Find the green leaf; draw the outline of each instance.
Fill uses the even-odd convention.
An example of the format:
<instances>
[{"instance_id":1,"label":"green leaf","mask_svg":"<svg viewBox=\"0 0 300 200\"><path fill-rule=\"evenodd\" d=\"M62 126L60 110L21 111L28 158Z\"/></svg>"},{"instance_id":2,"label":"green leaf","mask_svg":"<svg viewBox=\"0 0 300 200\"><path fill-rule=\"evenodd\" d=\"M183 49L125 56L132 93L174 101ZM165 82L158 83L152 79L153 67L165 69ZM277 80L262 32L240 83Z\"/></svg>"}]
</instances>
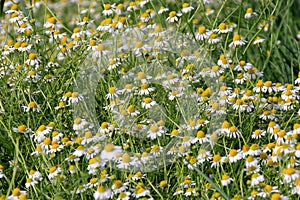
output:
<instances>
[{"instance_id":1,"label":"green leaf","mask_svg":"<svg viewBox=\"0 0 300 200\"><path fill-rule=\"evenodd\" d=\"M5 0L1 0L0 11L0 16L3 16L4 12L3 13L4 5Z\"/></svg>"}]
</instances>

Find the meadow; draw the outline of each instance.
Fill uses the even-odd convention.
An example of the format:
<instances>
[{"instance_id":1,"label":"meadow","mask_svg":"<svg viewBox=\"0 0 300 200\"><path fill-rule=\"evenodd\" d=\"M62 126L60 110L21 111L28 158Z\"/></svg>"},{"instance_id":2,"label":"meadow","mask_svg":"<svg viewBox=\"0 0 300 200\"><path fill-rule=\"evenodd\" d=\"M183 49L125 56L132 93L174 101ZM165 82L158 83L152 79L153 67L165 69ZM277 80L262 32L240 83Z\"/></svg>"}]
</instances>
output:
<instances>
[{"instance_id":1,"label":"meadow","mask_svg":"<svg viewBox=\"0 0 300 200\"><path fill-rule=\"evenodd\" d=\"M0 200L51 199L104 199L128 200L133 199L180 199L257 200L264 199L277 200L300 199L300 44L300 2L296 0L142 0L138 1L118 0L51 0L4 0L0 22Z\"/></svg>"}]
</instances>

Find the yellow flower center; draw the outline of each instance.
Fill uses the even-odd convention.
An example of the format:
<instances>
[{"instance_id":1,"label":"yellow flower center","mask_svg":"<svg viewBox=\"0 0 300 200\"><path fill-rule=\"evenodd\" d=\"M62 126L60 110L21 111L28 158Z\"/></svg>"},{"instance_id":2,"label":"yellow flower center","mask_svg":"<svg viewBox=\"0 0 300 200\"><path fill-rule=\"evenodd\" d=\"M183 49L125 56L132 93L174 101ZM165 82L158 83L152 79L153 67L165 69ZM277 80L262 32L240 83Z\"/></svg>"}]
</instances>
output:
<instances>
[{"instance_id":1,"label":"yellow flower center","mask_svg":"<svg viewBox=\"0 0 300 200\"><path fill-rule=\"evenodd\" d=\"M217 34L214 33L210 35L210 39L216 39L217 38Z\"/></svg>"},{"instance_id":2,"label":"yellow flower center","mask_svg":"<svg viewBox=\"0 0 300 200\"><path fill-rule=\"evenodd\" d=\"M246 13L250 13L248 14L253 13L253 9L252 8L248 8L246 12Z\"/></svg>"},{"instance_id":3,"label":"yellow flower center","mask_svg":"<svg viewBox=\"0 0 300 200\"><path fill-rule=\"evenodd\" d=\"M81 145L82 146L77 147L77 150L80 151L84 150L85 148L85 147Z\"/></svg>"},{"instance_id":4,"label":"yellow flower center","mask_svg":"<svg viewBox=\"0 0 300 200\"><path fill-rule=\"evenodd\" d=\"M295 169L293 168L285 168L287 169L283 169L283 173L290 175L291 175L295 173Z\"/></svg>"},{"instance_id":5,"label":"yellow flower center","mask_svg":"<svg viewBox=\"0 0 300 200\"><path fill-rule=\"evenodd\" d=\"M35 60L37 58L37 54L33 53L30 53L29 56L30 61L31 60Z\"/></svg>"},{"instance_id":6,"label":"yellow flower center","mask_svg":"<svg viewBox=\"0 0 300 200\"><path fill-rule=\"evenodd\" d=\"M146 90L144 89L148 89L149 85L147 84L142 84L141 87L141 89Z\"/></svg>"},{"instance_id":7,"label":"yellow flower center","mask_svg":"<svg viewBox=\"0 0 300 200\"><path fill-rule=\"evenodd\" d=\"M101 193L104 193L106 190L107 189L103 186L98 186L97 191Z\"/></svg>"},{"instance_id":8,"label":"yellow flower center","mask_svg":"<svg viewBox=\"0 0 300 200\"><path fill-rule=\"evenodd\" d=\"M26 126L24 125L20 125L18 128L19 133L20 132L24 132L26 130Z\"/></svg>"},{"instance_id":9,"label":"yellow flower center","mask_svg":"<svg viewBox=\"0 0 300 200\"><path fill-rule=\"evenodd\" d=\"M143 44L143 43L139 41L137 42L136 43L135 48L141 48Z\"/></svg>"},{"instance_id":10,"label":"yellow flower center","mask_svg":"<svg viewBox=\"0 0 300 200\"><path fill-rule=\"evenodd\" d=\"M223 174L225 175L222 175L222 180L226 180L230 178L227 174Z\"/></svg>"},{"instance_id":11,"label":"yellow flower center","mask_svg":"<svg viewBox=\"0 0 300 200\"><path fill-rule=\"evenodd\" d=\"M56 18L54 17L50 17L52 18L48 18L47 21L52 24L55 24L56 22Z\"/></svg>"},{"instance_id":12,"label":"yellow flower center","mask_svg":"<svg viewBox=\"0 0 300 200\"><path fill-rule=\"evenodd\" d=\"M78 27L77 27L73 29L73 32L76 33L80 32L81 29Z\"/></svg>"},{"instance_id":13,"label":"yellow flower center","mask_svg":"<svg viewBox=\"0 0 300 200\"><path fill-rule=\"evenodd\" d=\"M177 136L179 132L177 129L173 129L175 130L172 130L171 135L173 136ZM300 145L299 146L300 148Z\"/></svg>"},{"instance_id":14,"label":"yellow flower center","mask_svg":"<svg viewBox=\"0 0 300 200\"><path fill-rule=\"evenodd\" d=\"M150 131L153 132L157 132L159 130L158 126L154 125L150 127Z\"/></svg>"},{"instance_id":15,"label":"yellow flower center","mask_svg":"<svg viewBox=\"0 0 300 200\"><path fill-rule=\"evenodd\" d=\"M236 41L241 40L241 36L237 34L235 36L234 34L233 41Z\"/></svg>"},{"instance_id":16,"label":"yellow flower center","mask_svg":"<svg viewBox=\"0 0 300 200\"><path fill-rule=\"evenodd\" d=\"M174 11L173 11L169 13L169 17L173 17L176 16L176 12Z\"/></svg>"},{"instance_id":17,"label":"yellow flower center","mask_svg":"<svg viewBox=\"0 0 300 200\"><path fill-rule=\"evenodd\" d=\"M265 84L267 87L271 87L272 85L272 81L266 81Z\"/></svg>"},{"instance_id":18,"label":"yellow flower center","mask_svg":"<svg viewBox=\"0 0 300 200\"><path fill-rule=\"evenodd\" d=\"M47 138L42 142L46 145L50 145L51 141L51 139L49 138Z\"/></svg>"},{"instance_id":19,"label":"yellow flower center","mask_svg":"<svg viewBox=\"0 0 300 200\"><path fill-rule=\"evenodd\" d=\"M15 196L19 196L20 194L20 189L19 188L15 188L12 193L14 197Z\"/></svg>"},{"instance_id":20,"label":"yellow flower center","mask_svg":"<svg viewBox=\"0 0 300 200\"><path fill-rule=\"evenodd\" d=\"M111 5L109 4L105 4L104 7L105 10L107 10L111 9Z\"/></svg>"},{"instance_id":21,"label":"yellow flower center","mask_svg":"<svg viewBox=\"0 0 300 200\"><path fill-rule=\"evenodd\" d=\"M257 85L256 83L256 87L262 87L264 84L262 80L258 80Z\"/></svg>"},{"instance_id":22,"label":"yellow flower center","mask_svg":"<svg viewBox=\"0 0 300 200\"><path fill-rule=\"evenodd\" d=\"M112 144L108 144L104 147L105 151L109 152L112 152L114 149L114 145Z\"/></svg>"},{"instance_id":23,"label":"yellow flower center","mask_svg":"<svg viewBox=\"0 0 300 200\"><path fill-rule=\"evenodd\" d=\"M182 138L183 142L186 142L190 140L190 136L185 136Z\"/></svg>"},{"instance_id":24,"label":"yellow flower center","mask_svg":"<svg viewBox=\"0 0 300 200\"><path fill-rule=\"evenodd\" d=\"M224 121L222 125L222 128L229 128L230 126L229 122L228 121Z\"/></svg>"},{"instance_id":25,"label":"yellow flower center","mask_svg":"<svg viewBox=\"0 0 300 200\"><path fill-rule=\"evenodd\" d=\"M273 193L271 197L271 200L280 200L281 198L279 193Z\"/></svg>"},{"instance_id":26,"label":"yellow flower center","mask_svg":"<svg viewBox=\"0 0 300 200\"><path fill-rule=\"evenodd\" d=\"M225 30L227 27L228 26L224 23L221 23L219 26L220 31L221 30Z\"/></svg>"},{"instance_id":27,"label":"yellow flower center","mask_svg":"<svg viewBox=\"0 0 300 200\"><path fill-rule=\"evenodd\" d=\"M158 152L159 150L159 146L155 145L154 147L153 145L152 151L154 152Z\"/></svg>"},{"instance_id":28,"label":"yellow flower center","mask_svg":"<svg viewBox=\"0 0 300 200\"><path fill-rule=\"evenodd\" d=\"M189 7L189 4L187 3L185 3L181 6L184 8L185 8Z\"/></svg>"},{"instance_id":29,"label":"yellow flower center","mask_svg":"<svg viewBox=\"0 0 300 200\"><path fill-rule=\"evenodd\" d=\"M52 167L49 169L49 173L52 173L56 171L56 167L54 167L56 166Z\"/></svg>"},{"instance_id":30,"label":"yellow flower center","mask_svg":"<svg viewBox=\"0 0 300 200\"><path fill-rule=\"evenodd\" d=\"M144 99L144 101L147 105L148 104L151 102L151 98L148 97Z\"/></svg>"},{"instance_id":31,"label":"yellow flower center","mask_svg":"<svg viewBox=\"0 0 300 200\"><path fill-rule=\"evenodd\" d=\"M37 108L37 104L34 102L30 102L28 105L28 107L33 108Z\"/></svg>"},{"instance_id":32,"label":"yellow flower center","mask_svg":"<svg viewBox=\"0 0 300 200\"><path fill-rule=\"evenodd\" d=\"M252 150L256 150L260 147L256 144L252 144L254 145L251 145L250 149Z\"/></svg>"},{"instance_id":33,"label":"yellow flower center","mask_svg":"<svg viewBox=\"0 0 300 200\"><path fill-rule=\"evenodd\" d=\"M205 137L205 133L204 132L200 130L200 131L197 132L197 138L204 138Z\"/></svg>"},{"instance_id":34,"label":"yellow flower center","mask_svg":"<svg viewBox=\"0 0 300 200\"><path fill-rule=\"evenodd\" d=\"M75 118L74 123L76 124L80 124L81 122L81 118Z\"/></svg>"},{"instance_id":35,"label":"yellow flower center","mask_svg":"<svg viewBox=\"0 0 300 200\"><path fill-rule=\"evenodd\" d=\"M95 46L96 44L96 40L90 40L89 44L91 45L89 46Z\"/></svg>"},{"instance_id":36,"label":"yellow flower center","mask_svg":"<svg viewBox=\"0 0 300 200\"><path fill-rule=\"evenodd\" d=\"M90 181L91 184L93 184L97 183L98 179L96 178L91 178Z\"/></svg>"},{"instance_id":37,"label":"yellow flower center","mask_svg":"<svg viewBox=\"0 0 300 200\"><path fill-rule=\"evenodd\" d=\"M16 10L14 11L18 10L18 5L17 4L13 4L11 8L11 10Z\"/></svg>"},{"instance_id":38,"label":"yellow flower center","mask_svg":"<svg viewBox=\"0 0 300 200\"><path fill-rule=\"evenodd\" d=\"M130 113L134 113L135 111L135 107L132 105L131 104L128 108L128 112Z\"/></svg>"},{"instance_id":39,"label":"yellow flower center","mask_svg":"<svg viewBox=\"0 0 300 200\"><path fill-rule=\"evenodd\" d=\"M229 155L232 156L232 157L237 155L237 150L236 149L232 149L229 151Z\"/></svg>"},{"instance_id":40,"label":"yellow flower center","mask_svg":"<svg viewBox=\"0 0 300 200\"><path fill-rule=\"evenodd\" d=\"M213 156L213 161L215 162L219 162L221 158L219 154L217 154Z\"/></svg>"},{"instance_id":41,"label":"yellow flower center","mask_svg":"<svg viewBox=\"0 0 300 200\"><path fill-rule=\"evenodd\" d=\"M212 68L212 72L217 72L219 70L219 66L213 66Z\"/></svg>"},{"instance_id":42,"label":"yellow flower center","mask_svg":"<svg viewBox=\"0 0 300 200\"><path fill-rule=\"evenodd\" d=\"M121 199L128 197L127 196L125 192L121 192L118 197Z\"/></svg>"},{"instance_id":43,"label":"yellow flower center","mask_svg":"<svg viewBox=\"0 0 300 200\"><path fill-rule=\"evenodd\" d=\"M122 162L125 163L129 163L131 160L131 158L129 154L125 153L122 157Z\"/></svg>"}]
</instances>

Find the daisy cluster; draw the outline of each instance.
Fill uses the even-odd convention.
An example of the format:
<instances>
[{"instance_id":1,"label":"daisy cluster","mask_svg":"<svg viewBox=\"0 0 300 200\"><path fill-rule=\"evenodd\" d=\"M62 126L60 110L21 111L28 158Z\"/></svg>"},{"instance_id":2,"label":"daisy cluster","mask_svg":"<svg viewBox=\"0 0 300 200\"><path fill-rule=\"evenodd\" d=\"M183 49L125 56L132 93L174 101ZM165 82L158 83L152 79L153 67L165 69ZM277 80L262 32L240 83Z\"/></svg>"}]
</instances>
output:
<instances>
[{"instance_id":1,"label":"daisy cluster","mask_svg":"<svg viewBox=\"0 0 300 200\"><path fill-rule=\"evenodd\" d=\"M240 7L224 10L227 2L209 0L184 2L142 0L138 1L117 1L104 3L96 1L63 1L46 4L42 1L6 1L4 5L5 15L1 25L0 79L3 90L0 97L0 126L7 132L4 136L14 145L12 149L8 143L2 146L12 151L4 153L7 157L0 158L0 199L92 199L184 199L188 198L201 199L296 199L300 194L300 74L288 83L265 79L264 67L251 52L263 52L269 58L271 53L267 46L271 30L277 27L273 14L263 12L274 7L254 0L252 5L236 1L230 2ZM84 73L85 87L80 89L76 75ZM87 58L95 60L94 66L79 67ZM94 102L96 116L93 117L86 102ZM92 91L90 82L99 79L96 89ZM296 41L300 38L298 31L294 37ZM197 170L201 170L205 176L200 176ZM92 101L90 93L96 94ZM238 21L234 15L239 15Z\"/></svg>"}]
</instances>

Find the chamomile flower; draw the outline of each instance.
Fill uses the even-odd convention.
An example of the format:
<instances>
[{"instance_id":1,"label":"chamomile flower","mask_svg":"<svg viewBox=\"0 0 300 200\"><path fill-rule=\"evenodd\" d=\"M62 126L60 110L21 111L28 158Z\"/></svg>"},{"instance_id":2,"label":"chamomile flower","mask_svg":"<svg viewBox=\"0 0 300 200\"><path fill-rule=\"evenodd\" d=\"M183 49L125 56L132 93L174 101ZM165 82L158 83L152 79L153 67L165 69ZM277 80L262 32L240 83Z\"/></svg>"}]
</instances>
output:
<instances>
[{"instance_id":1,"label":"chamomile flower","mask_svg":"<svg viewBox=\"0 0 300 200\"><path fill-rule=\"evenodd\" d=\"M252 173L251 180L251 186L255 186L261 183L262 181L263 183L265 179L264 176L257 173L253 174Z\"/></svg>"},{"instance_id":2,"label":"chamomile flower","mask_svg":"<svg viewBox=\"0 0 300 200\"><path fill-rule=\"evenodd\" d=\"M119 66L120 66L121 62L117 59L116 58L112 58L112 60L111 58L109 62L108 69L109 71L115 69Z\"/></svg>"},{"instance_id":3,"label":"chamomile flower","mask_svg":"<svg viewBox=\"0 0 300 200\"><path fill-rule=\"evenodd\" d=\"M130 156L129 154L125 153L122 155L123 156L119 158L117 162L117 167L120 169L124 169L126 170L132 167L136 164L136 158Z\"/></svg>"},{"instance_id":4,"label":"chamomile flower","mask_svg":"<svg viewBox=\"0 0 300 200\"><path fill-rule=\"evenodd\" d=\"M258 69L254 67L250 69L249 69L246 74L246 76L250 78L251 79L256 79L258 77L262 77L263 75L263 73L258 70Z\"/></svg>"},{"instance_id":5,"label":"chamomile flower","mask_svg":"<svg viewBox=\"0 0 300 200\"><path fill-rule=\"evenodd\" d=\"M165 132L163 128L164 127L159 126L155 124L153 125L152 125L147 133L148 134L147 137L153 140L157 138L157 137L161 137Z\"/></svg>"},{"instance_id":6,"label":"chamomile flower","mask_svg":"<svg viewBox=\"0 0 300 200\"><path fill-rule=\"evenodd\" d=\"M220 42L221 40L219 36L218 38L218 35L214 33L213 33L209 36L208 43L211 44L215 44Z\"/></svg>"},{"instance_id":7,"label":"chamomile flower","mask_svg":"<svg viewBox=\"0 0 300 200\"><path fill-rule=\"evenodd\" d=\"M200 26L198 29L198 31L195 36L196 40L200 40L201 41L206 39L210 37L209 36L213 33L209 30L205 28L207 27L203 26Z\"/></svg>"},{"instance_id":8,"label":"chamomile flower","mask_svg":"<svg viewBox=\"0 0 300 200\"><path fill-rule=\"evenodd\" d=\"M59 167L53 166L55 167L52 167L49 169L48 178L51 180L57 176L62 172L62 169Z\"/></svg>"},{"instance_id":9,"label":"chamomile flower","mask_svg":"<svg viewBox=\"0 0 300 200\"><path fill-rule=\"evenodd\" d=\"M112 4L104 4L104 11L103 9L102 14L106 16L109 15L113 14L115 9L115 4L110 5Z\"/></svg>"},{"instance_id":10,"label":"chamomile flower","mask_svg":"<svg viewBox=\"0 0 300 200\"><path fill-rule=\"evenodd\" d=\"M100 187L99 185L96 191L93 195L95 200L103 200L108 199L112 197L112 191L104 186L101 185Z\"/></svg>"},{"instance_id":11,"label":"chamomile flower","mask_svg":"<svg viewBox=\"0 0 300 200\"><path fill-rule=\"evenodd\" d=\"M229 131L227 131L226 136L232 138L238 138L241 134L241 133L236 126L231 126L229 129Z\"/></svg>"},{"instance_id":12,"label":"chamomile flower","mask_svg":"<svg viewBox=\"0 0 300 200\"><path fill-rule=\"evenodd\" d=\"M139 95L148 95L155 90L154 88L150 87L147 83L143 83L140 88L139 93Z\"/></svg>"},{"instance_id":13,"label":"chamomile flower","mask_svg":"<svg viewBox=\"0 0 300 200\"><path fill-rule=\"evenodd\" d=\"M300 195L300 178L296 178L294 182L295 184L295 185L292 191L293 194L297 194Z\"/></svg>"},{"instance_id":14,"label":"chamomile flower","mask_svg":"<svg viewBox=\"0 0 300 200\"><path fill-rule=\"evenodd\" d=\"M87 124L87 121L84 119L82 119L78 117L79 118L76 118L74 119L73 130L78 131L83 130Z\"/></svg>"},{"instance_id":15,"label":"chamomile flower","mask_svg":"<svg viewBox=\"0 0 300 200\"><path fill-rule=\"evenodd\" d=\"M21 133L26 134L32 131L31 129L26 127L27 126L23 124L17 127L18 128L13 128L13 131L17 133Z\"/></svg>"},{"instance_id":16,"label":"chamomile flower","mask_svg":"<svg viewBox=\"0 0 300 200\"><path fill-rule=\"evenodd\" d=\"M26 180L25 187L27 188L35 186L37 183L38 185L38 182L34 180L30 179L32 178L27 178Z\"/></svg>"},{"instance_id":17,"label":"chamomile flower","mask_svg":"<svg viewBox=\"0 0 300 200\"><path fill-rule=\"evenodd\" d=\"M210 15L214 14L215 10L211 9L213 8L207 7L209 8L206 8L205 12L206 16L210 16Z\"/></svg>"},{"instance_id":18,"label":"chamomile flower","mask_svg":"<svg viewBox=\"0 0 300 200\"><path fill-rule=\"evenodd\" d=\"M230 149L228 157L230 163L234 163L243 158L243 157L242 153L240 149L236 150L237 149Z\"/></svg>"},{"instance_id":19,"label":"chamomile flower","mask_svg":"<svg viewBox=\"0 0 300 200\"><path fill-rule=\"evenodd\" d=\"M120 180L115 180L112 186L112 190L114 194L118 194L124 192L128 187L129 182L124 183Z\"/></svg>"},{"instance_id":20,"label":"chamomile flower","mask_svg":"<svg viewBox=\"0 0 300 200\"><path fill-rule=\"evenodd\" d=\"M186 196L190 196L196 193L196 188L187 188L184 194Z\"/></svg>"},{"instance_id":21,"label":"chamomile flower","mask_svg":"<svg viewBox=\"0 0 300 200\"><path fill-rule=\"evenodd\" d=\"M128 105L127 112L129 116L134 117L138 116L140 113L140 111L136 109L134 105L130 105L129 107Z\"/></svg>"},{"instance_id":22,"label":"chamomile flower","mask_svg":"<svg viewBox=\"0 0 300 200\"><path fill-rule=\"evenodd\" d=\"M238 65L233 69L236 71L247 71L251 69L252 67L253 69L253 65L250 63L245 62L247 61L241 60Z\"/></svg>"},{"instance_id":23,"label":"chamomile flower","mask_svg":"<svg viewBox=\"0 0 300 200\"><path fill-rule=\"evenodd\" d=\"M257 16L259 15L255 12L254 13L252 8L248 8L246 11L246 14L244 16L245 19L249 19Z\"/></svg>"},{"instance_id":24,"label":"chamomile flower","mask_svg":"<svg viewBox=\"0 0 300 200\"><path fill-rule=\"evenodd\" d=\"M300 178L300 175L298 170L294 168L284 168L282 171L283 175L283 179L285 183L290 183L294 181L298 178Z\"/></svg>"},{"instance_id":25,"label":"chamomile flower","mask_svg":"<svg viewBox=\"0 0 300 200\"><path fill-rule=\"evenodd\" d=\"M219 154L215 154L212 158L211 163L211 167L215 168L219 167L222 161L221 156Z\"/></svg>"},{"instance_id":26,"label":"chamomile flower","mask_svg":"<svg viewBox=\"0 0 300 200\"><path fill-rule=\"evenodd\" d=\"M156 105L156 101L153 100L149 97L148 97L144 99L142 103L142 107L146 109L148 109Z\"/></svg>"},{"instance_id":27,"label":"chamomile flower","mask_svg":"<svg viewBox=\"0 0 300 200\"><path fill-rule=\"evenodd\" d=\"M176 22L180 19L177 17L179 17L183 14L179 13L175 12L177 11L172 11L169 13L169 17L165 20L170 23Z\"/></svg>"},{"instance_id":28,"label":"chamomile flower","mask_svg":"<svg viewBox=\"0 0 300 200\"><path fill-rule=\"evenodd\" d=\"M40 63L41 62L39 58L38 59L38 54L32 53L31 54L30 52L29 57L25 62L25 64L32 66L38 66Z\"/></svg>"},{"instance_id":29,"label":"chamomile flower","mask_svg":"<svg viewBox=\"0 0 300 200\"><path fill-rule=\"evenodd\" d=\"M129 192L121 192L118 196L117 200L129 200L130 198L131 193Z\"/></svg>"},{"instance_id":30,"label":"chamomile flower","mask_svg":"<svg viewBox=\"0 0 300 200\"><path fill-rule=\"evenodd\" d=\"M155 156L159 156L162 152L163 151L163 147L157 145L153 145L151 148L151 153L150 151L151 155Z\"/></svg>"},{"instance_id":31,"label":"chamomile flower","mask_svg":"<svg viewBox=\"0 0 300 200\"><path fill-rule=\"evenodd\" d=\"M265 198L270 197L272 193L276 193L281 192L277 189L278 187L276 186L266 185L263 189L263 191L258 193L258 196Z\"/></svg>"},{"instance_id":32,"label":"chamomile flower","mask_svg":"<svg viewBox=\"0 0 300 200\"><path fill-rule=\"evenodd\" d=\"M236 34L235 34L233 38L233 43L232 41L229 45L230 48L235 48L235 47L244 45L248 42L244 40L240 35Z\"/></svg>"},{"instance_id":33,"label":"chamomile flower","mask_svg":"<svg viewBox=\"0 0 300 200\"><path fill-rule=\"evenodd\" d=\"M210 73L210 77L212 78L219 77L224 71L224 69L216 65L212 67Z\"/></svg>"},{"instance_id":34,"label":"chamomile flower","mask_svg":"<svg viewBox=\"0 0 300 200\"><path fill-rule=\"evenodd\" d=\"M4 177L5 176L3 172L4 167L1 165L0 166L0 179Z\"/></svg>"},{"instance_id":35,"label":"chamomile flower","mask_svg":"<svg viewBox=\"0 0 300 200\"><path fill-rule=\"evenodd\" d=\"M176 98L182 97L181 96L185 93L181 92L183 91L179 89L176 89L172 90L170 93L169 91L168 98L168 99L172 101Z\"/></svg>"},{"instance_id":36,"label":"chamomile flower","mask_svg":"<svg viewBox=\"0 0 300 200\"><path fill-rule=\"evenodd\" d=\"M30 112L31 111L36 112L40 112L40 110L41 110L39 106L36 102L32 101L30 102L29 102L27 106L22 106L24 110L24 112Z\"/></svg>"},{"instance_id":37,"label":"chamomile flower","mask_svg":"<svg viewBox=\"0 0 300 200\"><path fill-rule=\"evenodd\" d=\"M83 146L81 145L77 147L77 148L73 153L74 156L79 157L83 156L86 152L86 148Z\"/></svg>"},{"instance_id":38,"label":"chamomile flower","mask_svg":"<svg viewBox=\"0 0 300 200\"><path fill-rule=\"evenodd\" d=\"M161 6L158 12L158 14L162 14L169 11L169 8L164 8L166 7Z\"/></svg>"},{"instance_id":39,"label":"chamomile flower","mask_svg":"<svg viewBox=\"0 0 300 200\"><path fill-rule=\"evenodd\" d=\"M219 25L217 29L214 29L214 33L215 32L219 34L223 34L225 33L232 32L233 31L232 26L231 28L228 24L224 23L223 23L219 24Z\"/></svg>"},{"instance_id":40,"label":"chamomile flower","mask_svg":"<svg viewBox=\"0 0 300 200\"><path fill-rule=\"evenodd\" d=\"M256 130L252 132L252 136L250 136L254 139L259 139L265 135L266 133L266 131L260 129L256 129Z\"/></svg>"},{"instance_id":41,"label":"chamomile flower","mask_svg":"<svg viewBox=\"0 0 300 200\"><path fill-rule=\"evenodd\" d=\"M184 3L182 6L182 13L187 13L191 12L194 8L187 3Z\"/></svg>"},{"instance_id":42,"label":"chamomile flower","mask_svg":"<svg viewBox=\"0 0 300 200\"><path fill-rule=\"evenodd\" d=\"M135 2L130 2L127 8L127 12L128 10L130 12L138 9L138 7Z\"/></svg>"},{"instance_id":43,"label":"chamomile flower","mask_svg":"<svg viewBox=\"0 0 300 200\"><path fill-rule=\"evenodd\" d=\"M119 154L122 153L122 147L113 145L114 144L106 144L104 148L101 153L100 157L105 160L112 160L116 159Z\"/></svg>"},{"instance_id":44,"label":"chamomile flower","mask_svg":"<svg viewBox=\"0 0 300 200\"><path fill-rule=\"evenodd\" d=\"M253 45L256 45L261 43L265 41L265 39L260 37L261 36L257 36L253 42Z\"/></svg>"},{"instance_id":45,"label":"chamomile flower","mask_svg":"<svg viewBox=\"0 0 300 200\"><path fill-rule=\"evenodd\" d=\"M20 188L15 188L14 190L13 188L12 195L8 196L7 199L8 200L13 200L26 199L26 191L20 190Z\"/></svg>"},{"instance_id":46,"label":"chamomile flower","mask_svg":"<svg viewBox=\"0 0 300 200\"><path fill-rule=\"evenodd\" d=\"M227 174L223 174L222 177L222 178L221 182L222 186L227 186L235 180L232 178Z\"/></svg>"},{"instance_id":47,"label":"chamomile flower","mask_svg":"<svg viewBox=\"0 0 300 200\"><path fill-rule=\"evenodd\" d=\"M261 151L261 150L258 144L252 144L249 149L247 153L247 155L255 156L260 155Z\"/></svg>"},{"instance_id":48,"label":"chamomile flower","mask_svg":"<svg viewBox=\"0 0 300 200\"><path fill-rule=\"evenodd\" d=\"M297 38L300 39L300 31L298 31L296 35Z\"/></svg>"},{"instance_id":49,"label":"chamomile flower","mask_svg":"<svg viewBox=\"0 0 300 200\"><path fill-rule=\"evenodd\" d=\"M191 142L194 144L195 143L199 142L201 144L208 142L209 142L209 137L208 139L204 131L200 130L197 132L195 139L194 137Z\"/></svg>"},{"instance_id":50,"label":"chamomile flower","mask_svg":"<svg viewBox=\"0 0 300 200\"><path fill-rule=\"evenodd\" d=\"M245 83L246 79L247 80L245 75L242 73L238 73L236 79L234 79L234 82L237 84L241 84Z\"/></svg>"},{"instance_id":51,"label":"chamomile flower","mask_svg":"<svg viewBox=\"0 0 300 200\"><path fill-rule=\"evenodd\" d=\"M131 195L135 197L135 198L139 198L144 197L150 194L150 191L149 190L145 188L144 184L140 183L136 186L136 187L133 194Z\"/></svg>"},{"instance_id":52,"label":"chamomile flower","mask_svg":"<svg viewBox=\"0 0 300 200\"><path fill-rule=\"evenodd\" d=\"M176 196L180 194L183 194L185 192L180 188L176 188L176 190L173 194L173 196Z\"/></svg>"},{"instance_id":53,"label":"chamomile flower","mask_svg":"<svg viewBox=\"0 0 300 200\"><path fill-rule=\"evenodd\" d=\"M72 92L72 93L68 100L68 104L75 104L82 100L83 98L83 96L77 92Z\"/></svg>"}]
</instances>

